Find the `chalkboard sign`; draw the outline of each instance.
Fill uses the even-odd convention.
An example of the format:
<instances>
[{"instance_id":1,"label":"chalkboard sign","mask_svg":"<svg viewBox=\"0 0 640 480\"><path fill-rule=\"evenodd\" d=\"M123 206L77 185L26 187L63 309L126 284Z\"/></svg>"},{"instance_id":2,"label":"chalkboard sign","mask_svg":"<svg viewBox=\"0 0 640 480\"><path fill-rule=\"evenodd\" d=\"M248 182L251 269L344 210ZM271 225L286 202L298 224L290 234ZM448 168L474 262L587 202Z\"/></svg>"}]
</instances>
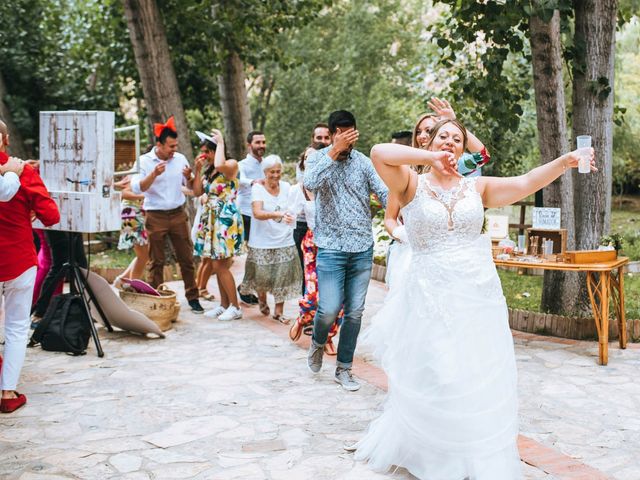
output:
<instances>
[{"instance_id":1,"label":"chalkboard sign","mask_svg":"<svg viewBox=\"0 0 640 480\"><path fill-rule=\"evenodd\" d=\"M534 229L560 229L561 225L561 208L545 208L533 207L533 216L532 221Z\"/></svg>"}]
</instances>

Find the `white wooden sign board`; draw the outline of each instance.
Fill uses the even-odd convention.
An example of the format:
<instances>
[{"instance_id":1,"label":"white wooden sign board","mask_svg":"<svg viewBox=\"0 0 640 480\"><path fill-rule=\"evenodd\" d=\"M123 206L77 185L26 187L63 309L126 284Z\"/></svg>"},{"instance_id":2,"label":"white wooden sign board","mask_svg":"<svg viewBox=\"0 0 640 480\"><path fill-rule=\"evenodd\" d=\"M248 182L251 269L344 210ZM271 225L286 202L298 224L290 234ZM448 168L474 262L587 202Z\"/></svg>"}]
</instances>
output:
<instances>
[{"instance_id":1,"label":"white wooden sign board","mask_svg":"<svg viewBox=\"0 0 640 480\"><path fill-rule=\"evenodd\" d=\"M54 230L88 233L106 232L119 230L121 225L120 212L120 193L113 190L114 160L114 126L115 116L113 112L95 111L66 111L62 112L40 112L40 170L42 178L52 197L60 208L61 222L50 228ZM36 228L45 228L40 224L35 224Z\"/></svg>"},{"instance_id":2,"label":"white wooden sign board","mask_svg":"<svg viewBox=\"0 0 640 480\"><path fill-rule=\"evenodd\" d=\"M561 208L548 208L534 207L532 215L532 228L537 229L561 229Z\"/></svg>"},{"instance_id":3,"label":"white wooden sign board","mask_svg":"<svg viewBox=\"0 0 640 480\"><path fill-rule=\"evenodd\" d=\"M500 239L508 237L509 221L509 216L493 215L487 215L487 228L489 236L494 239Z\"/></svg>"}]
</instances>

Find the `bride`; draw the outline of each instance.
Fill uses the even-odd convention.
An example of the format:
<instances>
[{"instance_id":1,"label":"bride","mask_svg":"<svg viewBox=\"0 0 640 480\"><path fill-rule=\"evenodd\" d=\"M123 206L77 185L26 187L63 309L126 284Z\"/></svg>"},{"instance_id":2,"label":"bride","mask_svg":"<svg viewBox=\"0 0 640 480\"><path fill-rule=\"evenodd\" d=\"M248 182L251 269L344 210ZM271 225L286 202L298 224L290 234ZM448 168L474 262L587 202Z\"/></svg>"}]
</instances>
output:
<instances>
[{"instance_id":1,"label":"bride","mask_svg":"<svg viewBox=\"0 0 640 480\"><path fill-rule=\"evenodd\" d=\"M372 422L364 438L355 445L356 459L367 460L372 470L387 471L393 466L404 467L421 480L513 480L523 478L516 442L518 431L517 404L517 379L512 338L508 325L507 306L492 258L489 238L481 234L484 216L483 208L502 207L522 199L549 184L569 169L577 166L580 155L588 156L594 172L593 150L571 152L518 177L501 178L491 177L461 178L456 170L457 160L465 150L467 138L466 129L456 120L444 120L435 125L430 142L424 150L392 144L375 145L371 154L376 170L389 188L400 200L408 238L413 252L412 261L400 284L396 285L365 335L365 342L375 345L388 379L389 390L382 415ZM427 173L418 176L408 165L427 165L431 167Z\"/></svg>"}]
</instances>

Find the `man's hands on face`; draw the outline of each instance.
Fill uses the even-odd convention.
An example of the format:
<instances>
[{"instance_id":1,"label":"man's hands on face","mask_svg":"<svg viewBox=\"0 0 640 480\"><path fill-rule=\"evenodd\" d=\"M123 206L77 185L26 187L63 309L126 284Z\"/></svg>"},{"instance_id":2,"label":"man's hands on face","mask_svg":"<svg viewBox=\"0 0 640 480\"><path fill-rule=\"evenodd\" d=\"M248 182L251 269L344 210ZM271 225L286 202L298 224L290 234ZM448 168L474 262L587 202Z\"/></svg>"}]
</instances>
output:
<instances>
[{"instance_id":1,"label":"man's hands on face","mask_svg":"<svg viewBox=\"0 0 640 480\"><path fill-rule=\"evenodd\" d=\"M350 130L340 131L339 129L333 139L333 145L331 149L335 156L331 156L334 160L338 159L342 159L346 158L346 155L356 143L359 137L359 132L355 129L348 129Z\"/></svg>"},{"instance_id":2,"label":"man's hands on face","mask_svg":"<svg viewBox=\"0 0 640 480\"><path fill-rule=\"evenodd\" d=\"M15 157L10 157L8 161L1 167L0 173L13 172L19 176L23 173L25 163L21 160Z\"/></svg>"}]
</instances>

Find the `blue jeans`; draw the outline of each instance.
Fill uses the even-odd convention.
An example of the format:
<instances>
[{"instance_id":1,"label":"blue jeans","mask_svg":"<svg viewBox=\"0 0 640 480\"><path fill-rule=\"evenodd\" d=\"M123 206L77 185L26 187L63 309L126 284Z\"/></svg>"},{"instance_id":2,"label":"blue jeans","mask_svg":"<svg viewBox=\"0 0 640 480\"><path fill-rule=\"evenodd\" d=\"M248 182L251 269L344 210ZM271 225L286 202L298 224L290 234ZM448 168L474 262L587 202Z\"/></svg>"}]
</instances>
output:
<instances>
[{"instance_id":1,"label":"blue jeans","mask_svg":"<svg viewBox=\"0 0 640 480\"><path fill-rule=\"evenodd\" d=\"M362 318L372 267L373 247L363 252L346 252L330 249L318 248L316 263L318 282L318 291L319 297L318 308L314 319L313 342L318 346L324 345L327 341L329 330L344 304L344 319L341 327L336 366L343 368L351 368Z\"/></svg>"}]
</instances>

